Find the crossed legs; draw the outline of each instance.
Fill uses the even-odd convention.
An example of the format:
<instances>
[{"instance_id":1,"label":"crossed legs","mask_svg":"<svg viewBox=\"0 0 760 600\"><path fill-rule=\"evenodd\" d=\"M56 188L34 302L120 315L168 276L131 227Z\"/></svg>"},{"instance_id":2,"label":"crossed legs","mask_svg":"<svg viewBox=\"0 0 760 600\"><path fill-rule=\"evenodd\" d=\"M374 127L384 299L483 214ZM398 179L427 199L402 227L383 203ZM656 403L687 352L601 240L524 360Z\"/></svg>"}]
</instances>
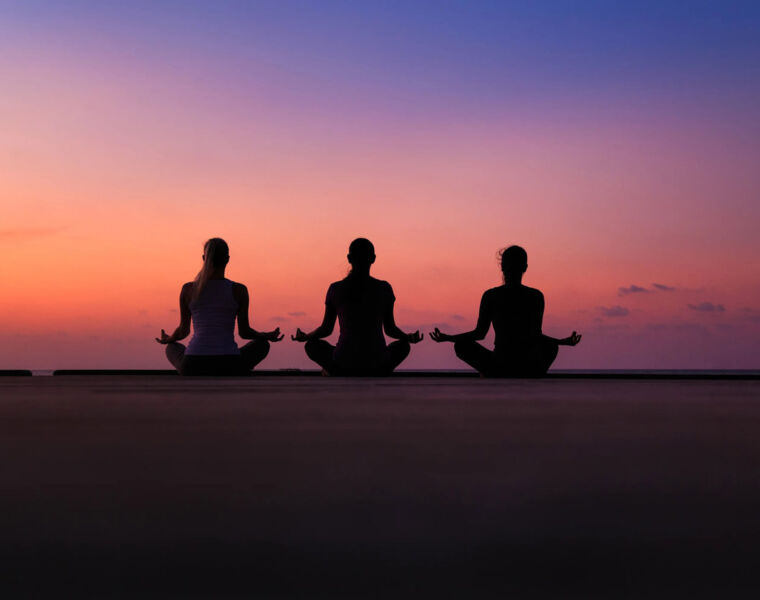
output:
<instances>
[{"instance_id":1,"label":"crossed legs","mask_svg":"<svg viewBox=\"0 0 760 600\"><path fill-rule=\"evenodd\" d=\"M326 341L321 340L310 340L304 345L308 357L319 365L328 373L332 375L388 375L410 354L410 343L405 340L397 340L389 344L386 348L386 356L382 365L369 367L365 369L349 369L342 367L335 362L333 356L336 347Z\"/></svg>"},{"instance_id":2,"label":"crossed legs","mask_svg":"<svg viewBox=\"0 0 760 600\"><path fill-rule=\"evenodd\" d=\"M264 359L268 355L270 348L270 344L268 340L264 339L256 339L244 345L240 349L240 353L241 369L244 373L250 371Z\"/></svg>"},{"instance_id":3,"label":"crossed legs","mask_svg":"<svg viewBox=\"0 0 760 600\"><path fill-rule=\"evenodd\" d=\"M558 345L556 340L543 335L534 348L526 348L523 353L505 357L487 349L477 342L457 342L454 344L456 356L485 376L492 377L535 377L545 375L558 354Z\"/></svg>"},{"instance_id":4,"label":"crossed legs","mask_svg":"<svg viewBox=\"0 0 760 600\"><path fill-rule=\"evenodd\" d=\"M270 348L270 342L264 339L258 339L250 342L241 347L239 355L185 355L186 348L183 344L175 342L166 345L166 355L168 359L181 375L232 375L248 373L267 356Z\"/></svg>"}]
</instances>

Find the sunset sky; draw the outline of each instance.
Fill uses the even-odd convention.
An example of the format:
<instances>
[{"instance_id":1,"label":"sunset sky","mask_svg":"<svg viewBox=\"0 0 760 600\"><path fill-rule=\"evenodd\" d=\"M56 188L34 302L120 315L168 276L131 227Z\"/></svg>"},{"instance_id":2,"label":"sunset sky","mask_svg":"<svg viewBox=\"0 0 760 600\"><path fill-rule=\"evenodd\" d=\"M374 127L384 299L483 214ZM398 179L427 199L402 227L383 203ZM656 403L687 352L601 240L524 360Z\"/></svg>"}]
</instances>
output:
<instances>
[{"instance_id":1,"label":"sunset sky","mask_svg":"<svg viewBox=\"0 0 760 600\"><path fill-rule=\"evenodd\" d=\"M0 252L0 368L169 368L155 336L178 325L178 291L200 268L203 241L223 236L232 248L228 276L250 287L254 328L311 329L320 322L328 283L345 276L347 244L358 235L373 240L378 258L372 273L394 286L397 322L404 329L463 331L473 328L481 293L501 282L496 252L509 244L522 244L530 254L525 283L542 290L548 301L543 330L550 335L584 334L580 346L562 349L554 368L759 368L760 349L760 2L517 2L497 1L49 2L0 0ZM451 346L424 340L401 368L461 368ZM261 368L310 367L301 346L288 338L275 346Z\"/></svg>"}]
</instances>

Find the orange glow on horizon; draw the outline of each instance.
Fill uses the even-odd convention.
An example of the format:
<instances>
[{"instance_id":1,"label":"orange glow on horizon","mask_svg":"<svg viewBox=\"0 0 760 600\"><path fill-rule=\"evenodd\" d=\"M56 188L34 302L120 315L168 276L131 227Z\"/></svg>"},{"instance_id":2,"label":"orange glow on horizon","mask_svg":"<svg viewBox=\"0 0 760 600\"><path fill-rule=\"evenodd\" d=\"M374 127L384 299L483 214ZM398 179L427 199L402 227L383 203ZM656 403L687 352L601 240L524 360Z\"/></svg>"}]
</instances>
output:
<instances>
[{"instance_id":1,"label":"orange glow on horizon","mask_svg":"<svg viewBox=\"0 0 760 600\"><path fill-rule=\"evenodd\" d=\"M109 58L75 49L60 55L42 48L16 52L0 65L0 80L12 82L14 93L0 97L0 204L0 249L8 259L0 266L0 367L49 368L68 366L167 366L153 338L161 328L173 329L180 285L196 276L204 239L221 235L231 244L229 275L251 289L253 325L259 329L311 327L319 323L327 286L347 273L346 250L352 238L363 235L374 242L379 256L373 274L392 283L397 299L397 320L403 327L427 330L438 323L458 332L473 326L481 293L501 281L495 253L512 242L525 246L530 256L525 283L543 290L547 298L546 331L565 336L574 328L585 333L583 345L561 353L556 367L753 367L760 331L760 247L757 236L760 149L741 121L712 122L686 110L668 110L668 105L639 107L632 98L599 98L597 107L570 100L560 107L523 105L450 115L442 105L428 111L380 111L381 101L362 89L355 105L341 97L339 108L307 99L300 79L260 61L244 81L208 64L188 62L186 72L162 63L146 64L126 54ZM426 341L413 350L410 366L458 368L451 348ZM307 366L300 346L287 341L274 348L264 367ZM620 292L633 285L644 291Z\"/></svg>"}]
</instances>

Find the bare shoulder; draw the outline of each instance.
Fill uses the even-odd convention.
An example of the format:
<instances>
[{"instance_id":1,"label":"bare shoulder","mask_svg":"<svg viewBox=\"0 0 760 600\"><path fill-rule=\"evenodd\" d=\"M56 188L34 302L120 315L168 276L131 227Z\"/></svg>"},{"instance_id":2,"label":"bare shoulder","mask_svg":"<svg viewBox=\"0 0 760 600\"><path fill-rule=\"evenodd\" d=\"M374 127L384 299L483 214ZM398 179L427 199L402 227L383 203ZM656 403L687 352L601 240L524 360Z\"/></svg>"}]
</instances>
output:
<instances>
[{"instance_id":1,"label":"bare shoulder","mask_svg":"<svg viewBox=\"0 0 760 600\"><path fill-rule=\"evenodd\" d=\"M493 288L488 289L484 292L482 296L483 300L490 300L499 295L500 294L504 293L505 288L502 284L502 286L498 286Z\"/></svg>"},{"instance_id":2,"label":"bare shoulder","mask_svg":"<svg viewBox=\"0 0 760 600\"><path fill-rule=\"evenodd\" d=\"M388 281L379 279L372 277L371 280L373 281L376 291L385 296L392 301L395 301L395 295L393 289L391 285Z\"/></svg>"},{"instance_id":3,"label":"bare shoulder","mask_svg":"<svg viewBox=\"0 0 760 600\"><path fill-rule=\"evenodd\" d=\"M248 298L248 289L244 284L232 281L232 292L233 296L238 302L247 298Z\"/></svg>"},{"instance_id":4,"label":"bare shoulder","mask_svg":"<svg viewBox=\"0 0 760 600\"><path fill-rule=\"evenodd\" d=\"M535 288L533 288L527 287L526 289L530 291L530 293L538 297L543 297L543 293L539 290Z\"/></svg>"},{"instance_id":5,"label":"bare shoulder","mask_svg":"<svg viewBox=\"0 0 760 600\"><path fill-rule=\"evenodd\" d=\"M182 296L186 296L192 294L193 289L194 285L194 281L192 281L184 283L181 289L181 294Z\"/></svg>"},{"instance_id":6,"label":"bare shoulder","mask_svg":"<svg viewBox=\"0 0 760 600\"><path fill-rule=\"evenodd\" d=\"M525 289L530 295L533 298L537 301L544 301L544 297L543 293L539 290L538 289L525 286Z\"/></svg>"}]
</instances>

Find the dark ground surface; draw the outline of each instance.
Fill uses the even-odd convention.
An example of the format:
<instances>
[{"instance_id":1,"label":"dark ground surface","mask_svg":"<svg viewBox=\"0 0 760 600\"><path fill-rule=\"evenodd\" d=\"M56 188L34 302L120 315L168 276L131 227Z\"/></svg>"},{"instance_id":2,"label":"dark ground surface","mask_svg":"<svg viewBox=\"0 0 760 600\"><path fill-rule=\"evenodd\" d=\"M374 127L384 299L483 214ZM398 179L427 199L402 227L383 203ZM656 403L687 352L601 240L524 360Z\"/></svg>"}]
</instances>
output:
<instances>
[{"instance_id":1,"label":"dark ground surface","mask_svg":"<svg viewBox=\"0 0 760 600\"><path fill-rule=\"evenodd\" d=\"M2 377L0 386L0 589L5 597L422 597L429 591L444 597L601 597L757 597L760 587L755 571L760 559L760 381L536 380L425 379L347 380L323 378L255 377L219 380L153 376Z\"/></svg>"}]
</instances>

